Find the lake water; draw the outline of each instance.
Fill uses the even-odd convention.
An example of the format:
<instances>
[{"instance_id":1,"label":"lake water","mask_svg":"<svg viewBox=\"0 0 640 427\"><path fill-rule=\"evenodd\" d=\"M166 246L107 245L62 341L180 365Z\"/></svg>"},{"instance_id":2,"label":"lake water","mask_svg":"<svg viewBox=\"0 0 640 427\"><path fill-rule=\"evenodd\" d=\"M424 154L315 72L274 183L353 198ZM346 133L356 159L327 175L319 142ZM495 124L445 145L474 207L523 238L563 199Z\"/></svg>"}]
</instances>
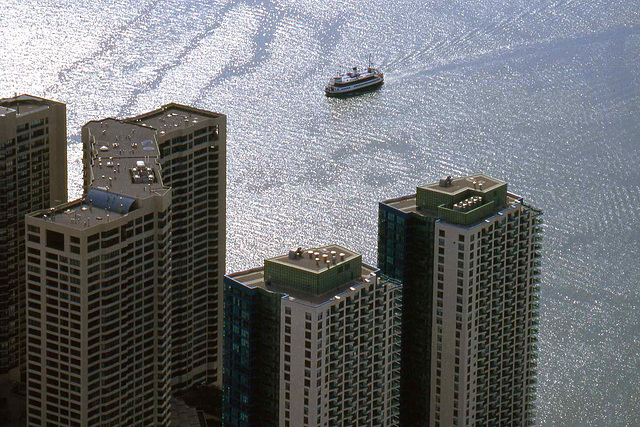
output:
<instances>
[{"instance_id":1,"label":"lake water","mask_svg":"<svg viewBox=\"0 0 640 427\"><path fill-rule=\"evenodd\" d=\"M81 2L74 0L3 0L0 4L0 98L26 92L67 103L71 198L81 193L80 126L89 120L138 114L174 101L228 114L228 272L259 266L264 258L282 254L291 247L338 243L363 253L367 262L375 263L377 201L414 192L416 186L438 180L442 176L484 172L509 182L511 190L545 211L546 220L537 412L540 425L575 426L640 426L640 1L632 0L334 1L121 0ZM324 98L322 90L326 79L341 68L366 61L369 53L386 74L386 84L377 92L344 100Z\"/></svg>"}]
</instances>

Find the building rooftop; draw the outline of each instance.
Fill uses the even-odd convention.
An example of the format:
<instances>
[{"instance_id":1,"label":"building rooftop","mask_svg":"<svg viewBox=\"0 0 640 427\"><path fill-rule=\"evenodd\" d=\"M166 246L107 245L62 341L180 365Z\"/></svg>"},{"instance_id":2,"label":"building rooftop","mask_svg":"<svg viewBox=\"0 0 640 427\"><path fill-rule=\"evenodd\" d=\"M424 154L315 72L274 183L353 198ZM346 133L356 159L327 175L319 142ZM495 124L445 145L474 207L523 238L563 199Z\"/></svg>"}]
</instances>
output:
<instances>
[{"instance_id":1,"label":"building rooftop","mask_svg":"<svg viewBox=\"0 0 640 427\"><path fill-rule=\"evenodd\" d=\"M91 151L91 172L93 180L89 185L93 188L133 198L147 198L151 192L164 189L162 182L161 171L158 161L159 153L155 136L156 130L114 119L90 122L85 126L85 130L90 133Z\"/></svg>"},{"instance_id":2,"label":"building rooftop","mask_svg":"<svg viewBox=\"0 0 640 427\"><path fill-rule=\"evenodd\" d=\"M319 295L315 295L293 289L275 284L266 284L264 278L264 267L257 268L231 274L227 276L249 288L258 288L266 290L270 292L282 294L293 301L297 301L302 304L318 306L332 300L336 297L348 292L359 284L369 280L374 280L379 269L362 263L360 277L339 286L338 287Z\"/></svg>"},{"instance_id":3,"label":"building rooftop","mask_svg":"<svg viewBox=\"0 0 640 427\"><path fill-rule=\"evenodd\" d=\"M60 105L61 103L51 100L30 95L24 94L13 97L0 99L0 106L6 108L11 109L16 111L18 116L34 113L34 112L46 109L53 105Z\"/></svg>"},{"instance_id":4,"label":"building rooftop","mask_svg":"<svg viewBox=\"0 0 640 427\"><path fill-rule=\"evenodd\" d=\"M458 178L446 177L435 183L417 187L415 194L384 201L382 203L406 213L414 213L422 216L436 218L443 221L464 226L471 226L495 214L506 206L522 201L521 197L507 192L507 182L492 178L484 174L476 174L470 176Z\"/></svg>"},{"instance_id":5,"label":"building rooftop","mask_svg":"<svg viewBox=\"0 0 640 427\"><path fill-rule=\"evenodd\" d=\"M172 103L165 105L159 109L131 118L126 120L127 122L134 123L147 127L156 128L161 135L179 129L195 126L201 121L211 118L217 118L223 115L179 104Z\"/></svg>"},{"instance_id":6,"label":"building rooftop","mask_svg":"<svg viewBox=\"0 0 640 427\"><path fill-rule=\"evenodd\" d=\"M83 229L120 218L136 207L135 201L157 195L161 195L171 190L163 185L160 166L157 160L159 153L155 136L156 130L136 124L114 119L91 121L82 130L89 133L91 156L91 163L89 173L90 181L87 194L81 199L50 209L37 212L34 216L79 229Z\"/></svg>"},{"instance_id":7,"label":"building rooftop","mask_svg":"<svg viewBox=\"0 0 640 427\"><path fill-rule=\"evenodd\" d=\"M413 195L409 195L397 198L386 200L382 202L382 203L407 213L420 213L417 209L416 198L416 194L411 194Z\"/></svg>"},{"instance_id":8,"label":"building rooftop","mask_svg":"<svg viewBox=\"0 0 640 427\"><path fill-rule=\"evenodd\" d=\"M84 199L77 199L77 200L46 210L42 210L29 215L43 220L50 221L81 230L96 226L120 218L127 213L121 213L117 210L110 210L89 205Z\"/></svg>"},{"instance_id":9,"label":"building rooftop","mask_svg":"<svg viewBox=\"0 0 640 427\"><path fill-rule=\"evenodd\" d=\"M492 178L484 174L476 174L466 177L452 178L451 176L442 178L439 182L422 186L420 188L444 193L453 195L462 191L470 189L477 189L486 192L490 191L502 185L506 184L506 182Z\"/></svg>"},{"instance_id":10,"label":"building rooftop","mask_svg":"<svg viewBox=\"0 0 640 427\"><path fill-rule=\"evenodd\" d=\"M265 260L264 267L232 274L228 276L250 288L260 288L273 292L287 295L305 304L318 305L325 303L356 284L364 281L375 274L378 270L361 262L361 255L338 245L329 245L323 247L304 250L300 248L290 250L288 254Z\"/></svg>"},{"instance_id":11,"label":"building rooftop","mask_svg":"<svg viewBox=\"0 0 640 427\"><path fill-rule=\"evenodd\" d=\"M341 246L337 245L330 245L320 248L303 250L300 248L290 250L289 254L276 257L267 260L267 262L274 262L297 269L315 273L321 272L337 266L341 263L356 259L360 255Z\"/></svg>"}]
</instances>

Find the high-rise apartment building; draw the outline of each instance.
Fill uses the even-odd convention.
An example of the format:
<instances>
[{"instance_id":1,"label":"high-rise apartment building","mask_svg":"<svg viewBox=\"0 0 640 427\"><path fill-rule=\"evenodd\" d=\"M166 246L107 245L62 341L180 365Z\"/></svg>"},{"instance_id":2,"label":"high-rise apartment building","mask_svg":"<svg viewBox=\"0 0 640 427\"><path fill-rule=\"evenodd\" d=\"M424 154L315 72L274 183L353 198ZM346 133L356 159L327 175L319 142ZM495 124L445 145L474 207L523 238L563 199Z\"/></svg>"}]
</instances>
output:
<instances>
[{"instance_id":1,"label":"high-rise apartment building","mask_svg":"<svg viewBox=\"0 0 640 427\"><path fill-rule=\"evenodd\" d=\"M160 151L163 182L172 189L171 221L172 225L172 289L171 293L172 341L171 381L174 393L196 384L221 384L222 348L222 289L225 270L226 242L226 116L177 104L168 104L159 109L136 117L127 121L156 129L156 137Z\"/></svg>"},{"instance_id":2,"label":"high-rise apartment building","mask_svg":"<svg viewBox=\"0 0 640 427\"><path fill-rule=\"evenodd\" d=\"M293 250L286 255L266 260L262 267L225 276L224 329L223 422L227 426L386 426L397 425L398 401L399 356L402 286L397 280L377 276L378 270L362 263L361 255L336 245L307 250Z\"/></svg>"},{"instance_id":3,"label":"high-rise apartment building","mask_svg":"<svg viewBox=\"0 0 640 427\"><path fill-rule=\"evenodd\" d=\"M67 173L66 106L61 103L28 95L21 95L12 98L0 99L0 378L12 370L16 374L14 378L24 380L25 356L25 304L25 235L24 214L65 202L67 198Z\"/></svg>"},{"instance_id":4,"label":"high-rise apartment building","mask_svg":"<svg viewBox=\"0 0 640 427\"><path fill-rule=\"evenodd\" d=\"M219 383L221 308L220 284L224 269L225 145L225 116L171 103L161 109L129 120L108 119L87 124L81 129L84 147L84 198L27 216L28 414L29 425L88 425L95 426L148 425L170 425L170 397L192 384Z\"/></svg>"},{"instance_id":5,"label":"high-rise apartment building","mask_svg":"<svg viewBox=\"0 0 640 427\"><path fill-rule=\"evenodd\" d=\"M459 178L444 177L439 183L418 187L415 194L382 202L379 211L379 246L378 261L381 272L403 281L402 369L401 390L401 426L531 425L535 418L534 407L537 357L538 303L541 226L541 211L526 204L522 197L507 192L507 183L482 174Z\"/></svg>"},{"instance_id":6,"label":"high-rise apartment building","mask_svg":"<svg viewBox=\"0 0 640 427\"><path fill-rule=\"evenodd\" d=\"M85 172L88 191L82 199L27 215L27 306L28 328L27 413L29 426L85 426L168 425L170 390L170 362L171 221L171 190L163 184L154 130L109 119L85 125L83 135L90 154Z\"/></svg>"}]
</instances>

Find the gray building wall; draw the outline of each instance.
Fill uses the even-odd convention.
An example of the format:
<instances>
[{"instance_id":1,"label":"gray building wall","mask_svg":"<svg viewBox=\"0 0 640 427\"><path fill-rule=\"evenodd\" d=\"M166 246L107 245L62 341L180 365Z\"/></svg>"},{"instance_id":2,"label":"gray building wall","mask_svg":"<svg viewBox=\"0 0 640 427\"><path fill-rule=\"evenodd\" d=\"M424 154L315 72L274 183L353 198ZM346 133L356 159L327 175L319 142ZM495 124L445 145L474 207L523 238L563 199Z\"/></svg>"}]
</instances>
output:
<instances>
[{"instance_id":1,"label":"gray building wall","mask_svg":"<svg viewBox=\"0 0 640 427\"><path fill-rule=\"evenodd\" d=\"M214 384L222 386L222 293L226 254L226 116L178 104L168 104L157 110L129 119L130 123L143 124L155 129L160 152L160 161L164 183L172 188L172 210L171 217L173 238L172 251L172 387L176 392L197 384Z\"/></svg>"},{"instance_id":2,"label":"gray building wall","mask_svg":"<svg viewBox=\"0 0 640 427\"><path fill-rule=\"evenodd\" d=\"M24 214L65 202L67 198L66 106L61 103L28 95L21 95L13 98L0 99L0 378L11 370L13 379L25 381L25 365L25 275Z\"/></svg>"},{"instance_id":3,"label":"gray building wall","mask_svg":"<svg viewBox=\"0 0 640 427\"><path fill-rule=\"evenodd\" d=\"M169 259L170 224L167 220L171 194L167 191L139 202L139 207L126 215L107 220L107 212L96 208L83 212L81 208L87 206L82 199L59 207L56 215L47 210L27 216L27 275L28 349L28 426L87 426L168 425L170 392L168 362L170 357L168 300L170 281ZM69 224L54 216L81 214L81 223ZM93 225L86 225L86 219L92 217Z\"/></svg>"}]
</instances>

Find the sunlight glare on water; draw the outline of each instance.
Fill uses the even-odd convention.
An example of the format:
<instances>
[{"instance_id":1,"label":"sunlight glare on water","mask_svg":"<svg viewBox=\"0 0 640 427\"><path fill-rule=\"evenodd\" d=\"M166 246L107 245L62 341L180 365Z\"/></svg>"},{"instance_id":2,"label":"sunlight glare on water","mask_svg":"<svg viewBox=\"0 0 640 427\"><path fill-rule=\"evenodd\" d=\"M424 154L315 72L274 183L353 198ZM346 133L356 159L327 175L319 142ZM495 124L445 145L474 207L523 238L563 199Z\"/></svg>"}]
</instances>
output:
<instances>
[{"instance_id":1,"label":"sunlight glare on water","mask_svg":"<svg viewBox=\"0 0 640 427\"><path fill-rule=\"evenodd\" d=\"M545 211L545 230L537 412L540 425L569 426L640 425L639 319L640 163L639 95L640 9L636 3L619 0L524 0L343 2L337 1L112 0L91 2L36 0L4 0L0 6L0 97L26 92L68 103L70 197L81 196L80 127L89 120L138 114L172 101L228 114L228 272L254 267L292 247L338 243L363 253L366 262L375 263L378 201L407 194L441 176L484 172L509 182L511 190ZM370 52L387 77L382 89L353 99L326 99L322 85L335 72L358 63L363 66Z\"/></svg>"}]
</instances>

